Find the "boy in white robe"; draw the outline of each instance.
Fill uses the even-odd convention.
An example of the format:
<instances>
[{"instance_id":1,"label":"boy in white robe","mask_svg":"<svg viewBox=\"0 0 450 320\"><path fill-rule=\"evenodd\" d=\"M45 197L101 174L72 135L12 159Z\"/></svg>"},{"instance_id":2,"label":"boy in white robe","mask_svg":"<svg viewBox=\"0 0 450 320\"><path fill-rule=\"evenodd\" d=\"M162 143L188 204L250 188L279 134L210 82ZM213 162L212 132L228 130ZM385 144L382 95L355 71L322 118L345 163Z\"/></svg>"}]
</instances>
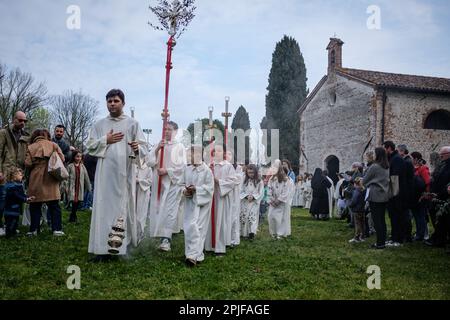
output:
<instances>
[{"instance_id":1,"label":"boy in white robe","mask_svg":"<svg viewBox=\"0 0 450 320\"><path fill-rule=\"evenodd\" d=\"M287 175L283 169L279 160L275 160L274 167L276 173L269 179L269 212L268 217L269 227L269 231L272 237L276 239L280 239L289 236L291 233L291 225L290 216L292 197L293 199L294 187L292 181Z\"/></svg>"},{"instance_id":2,"label":"boy in white robe","mask_svg":"<svg viewBox=\"0 0 450 320\"><path fill-rule=\"evenodd\" d=\"M241 186L244 176L244 164L237 164L233 166L235 174L234 178L235 180L235 186L232 193L232 199L233 207L231 211L230 220L230 241L226 244L232 247L237 247L240 243L240 204L241 206L240 191ZM232 163L233 159L233 153L230 151L226 151L226 158L228 162Z\"/></svg>"},{"instance_id":3,"label":"boy in white robe","mask_svg":"<svg viewBox=\"0 0 450 320\"><path fill-rule=\"evenodd\" d=\"M204 261L204 249L207 232L211 217L211 208L214 190L214 178L211 170L202 160L202 146L193 146L190 150L191 164L185 167L183 183L184 182L183 198L184 206L184 225L185 247L185 253L186 263L190 266L194 266L199 262Z\"/></svg>"},{"instance_id":4,"label":"boy in white robe","mask_svg":"<svg viewBox=\"0 0 450 320\"><path fill-rule=\"evenodd\" d=\"M146 141L138 122L134 119L124 114L123 111L125 100L123 92L118 89L112 89L106 96L109 115L95 123L88 138L87 147L89 154L98 158L95 177L94 201L91 220L88 252L96 255L93 261L98 262L110 259L108 242L110 233L120 217L124 218L125 230L125 237L119 251L118 255L125 255L127 251L127 245L133 241L133 245L137 245L136 231L136 160L139 164L146 155Z\"/></svg>"},{"instance_id":5,"label":"boy in white robe","mask_svg":"<svg viewBox=\"0 0 450 320\"><path fill-rule=\"evenodd\" d=\"M231 231L230 218L233 205L232 200L232 193L235 186L235 171L233 166L223 158L224 154L223 147L219 145L216 145L213 152L214 164L214 178L215 182L214 201L214 217L212 217L209 226L205 246L205 251L214 251L218 257L226 254L226 246L230 241Z\"/></svg>"},{"instance_id":6,"label":"boy in white robe","mask_svg":"<svg viewBox=\"0 0 450 320\"><path fill-rule=\"evenodd\" d=\"M257 232L258 227L260 203L264 194L264 185L262 180L260 179L257 167L251 163L250 165L246 167L246 171L244 181L242 182L240 196L241 201L240 210L240 232L243 237L253 240Z\"/></svg>"},{"instance_id":7,"label":"boy in white robe","mask_svg":"<svg viewBox=\"0 0 450 320\"><path fill-rule=\"evenodd\" d=\"M150 203L150 227L149 229L150 237L160 238L160 242L159 249L166 252L171 250L171 244L172 234L178 232L179 214L183 189L182 182L186 161L185 148L181 143L174 141L179 126L175 122L169 121L165 131L165 140L161 141L157 147L150 151L149 158L149 164L153 169L153 173L152 191ZM160 168L160 152L164 146L164 153L163 166ZM159 201L158 198L158 183L161 178L161 188Z\"/></svg>"}]
</instances>

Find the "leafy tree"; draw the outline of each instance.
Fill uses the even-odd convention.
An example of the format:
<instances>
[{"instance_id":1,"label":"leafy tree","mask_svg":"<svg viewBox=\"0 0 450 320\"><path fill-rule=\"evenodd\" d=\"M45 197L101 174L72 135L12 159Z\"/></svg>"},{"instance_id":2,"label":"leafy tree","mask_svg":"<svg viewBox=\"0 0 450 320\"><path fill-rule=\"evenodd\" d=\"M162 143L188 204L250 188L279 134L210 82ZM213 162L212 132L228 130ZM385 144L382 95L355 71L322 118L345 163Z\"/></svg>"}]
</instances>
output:
<instances>
[{"instance_id":1,"label":"leafy tree","mask_svg":"<svg viewBox=\"0 0 450 320\"><path fill-rule=\"evenodd\" d=\"M201 132L194 132L195 128L193 123L189 124L187 131L189 135L185 134L183 137L183 142L186 144L193 144L198 141L202 141L203 148L209 144L209 137L210 137L208 125L209 125L209 118L204 118L202 119L197 119L196 122L201 122L202 126L201 127ZM224 125L221 121L216 119L217 120L213 120L213 124L217 130L219 130L223 138L225 132Z\"/></svg>"},{"instance_id":2,"label":"leafy tree","mask_svg":"<svg viewBox=\"0 0 450 320\"><path fill-rule=\"evenodd\" d=\"M294 165L298 165L299 155L299 118L297 112L298 109L305 100L308 93L307 88L307 84L306 69L301 51L299 45L293 37L284 36L282 40L276 44L275 50L272 57L272 67L269 75L266 99L266 114L261 124L261 129L280 129L279 133L280 139L279 143L280 151L279 149L280 158L288 158ZM265 145L266 150L271 150L270 141L270 136Z\"/></svg>"},{"instance_id":3,"label":"leafy tree","mask_svg":"<svg viewBox=\"0 0 450 320\"><path fill-rule=\"evenodd\" d=\"M250 129L250 124L249 115L245 108L241 105L237 110L234 116L231 126L237 136L238 132L235 130L241 129L245 132ZM244 160L247 165L250 161L251 150L250 145L250 137L245 135L244 155L244 159L237 159L238 155L239 141L236 135L233 140L234 141L230 141L230 145L233 149L234 159L235 162L240 162L240 160Z\"/></svg>"},{"instance_id":4,"label":"leafy tree","mask_svg":"<svg viewBox=\"0 0 450 320\"><path fill-rule=\"evenodd\" d=\"M43 107L39 107L30 112L29 116L29 120L30 120L26 127L27 131L31 133L36 129L41 128L45 128L49 130L50 130L51 124L51 115L49 111L45 108Z\"/></svg>"}]
</instances>

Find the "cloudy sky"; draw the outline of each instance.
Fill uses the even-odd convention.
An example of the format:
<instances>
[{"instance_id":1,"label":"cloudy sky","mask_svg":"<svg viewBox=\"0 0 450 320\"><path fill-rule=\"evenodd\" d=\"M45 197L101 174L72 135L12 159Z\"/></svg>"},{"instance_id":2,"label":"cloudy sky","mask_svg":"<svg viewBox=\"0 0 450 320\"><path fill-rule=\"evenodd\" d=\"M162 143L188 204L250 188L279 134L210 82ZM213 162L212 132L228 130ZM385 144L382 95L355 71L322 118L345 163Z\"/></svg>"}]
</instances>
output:
<instances>
[{"instance_id":1,"label":"cloudy sky","mask_svg":"<svg viewBox=\"0 0 450 320\"><path fill-rule=\"evenodd\" d=\"M272 55L275 45L285 34L294 37L299 43L307 66L308 86L311 91L326 71L327 57L325 49L330 37L335 34L344 41L343 58L344 67L444 77L450 78L450 2L446 0L423 1L412 0L197 0L196 16L186 33L179 39L174 51L169 107L172 119L184 127L197 118L206 117L208 105L215 106L216 116L224 109L224 96L230 96L231 113L243 104L249 113L252 127L258 126L265 111L265 96ZM143 128L153 128L152 142L158 140L161 133L161 113L163 102L167 33L150 29L146 22L155 20L147 6L156 4L156 0L0 0L0 63L32 73L37 80L45 82L51 94L59 94L69 89L84 92L100 102L102 116L106 115L105 94L110 88L122 88L126 95L126 113L132 105ZM81 11L81 29L71 30L65 26L70 15L66 9L71 5L77 5ZM380 9L380 29L369 29L366 24L371 15L366 9L374 5Z\"/></svg>"}]
</instances>

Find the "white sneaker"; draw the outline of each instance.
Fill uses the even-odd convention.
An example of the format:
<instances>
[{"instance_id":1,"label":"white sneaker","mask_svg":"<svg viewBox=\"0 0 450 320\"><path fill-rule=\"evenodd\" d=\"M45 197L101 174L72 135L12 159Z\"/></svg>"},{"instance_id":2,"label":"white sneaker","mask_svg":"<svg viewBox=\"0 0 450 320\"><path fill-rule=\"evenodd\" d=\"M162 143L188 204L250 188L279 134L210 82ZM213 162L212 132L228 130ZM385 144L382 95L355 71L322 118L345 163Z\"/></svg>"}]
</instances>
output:
<instances>
[{"instance_id":1,"label":"white sneaker","mask_svg":"<svg viewBox=\"0 0 450 320\"><path fill-rule=\"evenodd\" d=\"M20 234L20 230L17 229L16 232L16 234Z\"/></svg>"},{"instance_id":2,"label":"white sneaker","mask_svg":"<svg viewBox=\"0 0 450 320\"><path fill-rule=\"evenodd\" d=\"M66 234L62 231L54 231L53 234L55 236L63 236Z\"/></svg>"},{"instance_id":3,"label":"white sneaker","mask_svg":"<svg viewBox=\"0 0 450 320\"><path fill-rule=\"evenodd\" d=\"M401 245L400 243L396 242L390 242L385 244L387 245L385 246L390 247L400 247Z\"/></svg>"},{"instance_id":4,"label":"white sneaker","mask_svg":"<svg viewBox=\"0 0 450 320\"><path fill-rule=\"evenodd\" d=\"M352 239L347 242L352 243L358 243L361 241L355 238Z\"/></svg>"},{"instance_id":5,"label":"white sneaker","mask_svg":"<svg viewBox=\"0 0 450 320\"><path fill-rule=\"evenodd\" d=\"M171 248L170 241L167 239L163 239L159 247L159 249L166 252L171 250Z\"/></svg>"},{"instance_id":6,"label":"white sneaker","mask_svg":"<svg viewBox=\"0 0 450 320\"><path fill-rule=\"evenodd\" d=\"M5 229L4 228L0 228L0 236L5 236Z\"/></svg>"},{"instance_id":7,"label":"white sneaker","mask_svg":"<svg viewBox=\"0 0 450 320\"><path fill-rule=\"evenodd\" d=\"M33 231L35 232L28 232L27 231L26 236L32 237L33 236L37 236L37 231Z\"/></svg>"}]
</instances>

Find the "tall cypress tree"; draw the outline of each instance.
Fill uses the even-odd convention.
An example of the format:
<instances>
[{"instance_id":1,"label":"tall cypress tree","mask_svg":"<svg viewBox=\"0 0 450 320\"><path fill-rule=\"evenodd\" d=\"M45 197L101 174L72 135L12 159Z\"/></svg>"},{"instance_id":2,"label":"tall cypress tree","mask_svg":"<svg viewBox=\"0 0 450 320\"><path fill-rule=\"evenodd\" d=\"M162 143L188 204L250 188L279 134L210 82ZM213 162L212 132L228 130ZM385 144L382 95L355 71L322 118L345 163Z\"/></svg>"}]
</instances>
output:
<instances>
[{"instance_id":1,"label":"tall cypress tree","mask_svg":"<svg viewBox=\"0 0 450 320\"><path fill-rule=\"evenodd\" d=\"M233 130L241 129L245 132L250 129L250 124L249 115L245 108L241 105L237 110L233 118L231 126ZM246 135L245 140L245 152L244 159L247 165L250 161L250 156L251 152L250 145L250 139ZM238 138L236 138L232 141L234 157L235 163L237 159L237 152L238 146L236 142Z\"/></svg>"},{"instance_id":2,"label":"tall cypress tree","mask_svg":"<svg viewBox=\"0 0 450 320\"><path fill-rule=\"evenodd\" d=\"M299 118L297 112L298 109L305 100L307 95L307 84L306 69L301 51L298 42L293 38L285 35L281 41L276 44L275 50L272 56L272 67L269 75L266 99L266 114L261 124L261 129L279 129L280 139L279 143L280 147L279 153L281 158L288 158L294 165L298 165L299 155ZM267 140L266 150L271 150L270 141L270 136Z\"/></svg>"}]
</instances>

